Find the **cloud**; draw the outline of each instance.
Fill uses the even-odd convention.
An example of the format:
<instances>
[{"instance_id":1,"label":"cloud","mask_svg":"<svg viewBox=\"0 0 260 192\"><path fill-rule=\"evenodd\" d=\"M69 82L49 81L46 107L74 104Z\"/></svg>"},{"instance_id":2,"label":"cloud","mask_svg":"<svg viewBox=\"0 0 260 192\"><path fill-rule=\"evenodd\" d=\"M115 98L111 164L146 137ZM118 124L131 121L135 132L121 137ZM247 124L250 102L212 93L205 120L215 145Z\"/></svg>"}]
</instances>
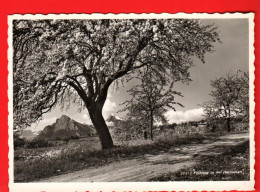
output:
<instances>
[{"instance_id":1,"label":"cloud","mask_svg":"<svg viewBox=\"0 0 260 192\"><path fill-rule=\"evenodd\" d=\"M32 125L28 127L28 130L30 130L34 132L38 132L44 129L45 126L53 124L56 120L58 118L54 117L50 118L44 118L43 116L43 119L39 121L32 124L30 124Z\"/></svg>"},{"instance_id":2,"label":"cloud","mask_svg":"<svg viewBox=\"0 0 260 192\"><path fill-rule=\"evenodd\" d=\"M104 119L106 120L109 116L109 115L114 114L116 106L116 103L111 101L111 95L109 92L108 95L102 111ZM84 110L82 115L82 119L84 119L84 123L91 124L93 123L91 121L87 110Z\"/></svg>"},{"instance_id":3,"label":"cloud","mask_svg":"<svg viewBox=\"0 0 260 192\"><path fill-rule=\"evenodd\" d=\"M45 118L40 122L46 124L51 124L55 122L57 118L55 117L51 118Z\"/></svg>"},{"instance_id":4,"label":"cloud","mask_svg":"<svg viewBox=\"0 0 260 192\"><path fill-rule=\"evenodd\" d=\"M186 112L181 111L177 111L171 110L167 112L166 113L167 118L169 123L178 123L190 121L198 121L203 119L203 117L204 113L203 108L196 108L198 109L193 109L185 111Z\"/></svg>"},{"instance_id":5,"label":"cloud","mask_svg":"<svg viewBox=\"0 0 260 192\"><path fill-rule=\"evenodd\" d=\"M110 112L115 110L116 104L116 103L111 101L111 95L109 92L105 103L103 108L103 112Z\"/></svg>"},{"instance_id":6,"label":"cloud","mask_svg":"<svg viewBox=\"0 0 260 192\"><path fill-rule=\"evenodd\" d=\"M87 112L82 115L83 119L89 119L90 118L88 113Z\"/></svg>"},{"instance_id":7,"label":"cloud","mask_svg":"<svg viewBox=\"0 0 260 192\"><path fill-rule=\"evenodd\" d=\"M85 109L84 112L82 116L83 120L83 123L88 124L90 124L91 126L92 122L90 118L89 114ZM81 122L82 122L82 121L81 120Z\"/></svg>"}]
</instances>

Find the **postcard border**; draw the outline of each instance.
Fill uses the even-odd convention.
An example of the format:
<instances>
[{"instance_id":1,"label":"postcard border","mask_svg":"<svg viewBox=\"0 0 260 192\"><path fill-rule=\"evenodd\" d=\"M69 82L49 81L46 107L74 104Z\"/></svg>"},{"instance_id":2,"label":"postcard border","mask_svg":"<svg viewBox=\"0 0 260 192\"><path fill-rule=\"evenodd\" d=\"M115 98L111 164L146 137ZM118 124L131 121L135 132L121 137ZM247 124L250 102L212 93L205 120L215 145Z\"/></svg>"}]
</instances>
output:
<instances>
[{"instance_id":1,"label":"postcard border","mask_svg":"<svg viewBox=\"0 0 260 192\"><path fill-rule=\"evenodd\" d=\"M226 13L222 14L218 13L211 14L207 13L184 13L170 14L166 13L158 14L150 13L152 14L137 14L133 13L127 14L93 14L50 14L46 15L38 14L26 14L24 15L16 14L8 16L8 54L8 96L9 100L8 105L8 128L9 139L8 140L9 152L8 156L9 160L9 187L10 191L20 191L22 190L28 192L34 191L37 189L48 192L62 190L65 192L70 191L129 191L130 189L133 191L146 191L150 190L154 191L159 190L174 191L184 191L191 190L202 191L206 190L210 191L212 190L216 191L243 190L254 190L254 185L255 183L254 178L255 172L254 168L255 162L255 132L254 128L255 124L255 116L254 112L255 108L254 93L255 86L254 85L255 78L254 74L255 70L254 61L255 61L254 48L254 13ZM13 88L12 56L12 20L17 19L54 19L111 19L137 19L144 18L142 19L163 18L185 18L210 19L245 18L249 19L249 69L250 79L249 84L250 106L250 181L203 181L203 186L201 183L188 181L182 182L106 182L84 183L13 183L13 176L13 129L9 129L13 126L13 102L12 97Z\"/></svg>"}]
</instances>

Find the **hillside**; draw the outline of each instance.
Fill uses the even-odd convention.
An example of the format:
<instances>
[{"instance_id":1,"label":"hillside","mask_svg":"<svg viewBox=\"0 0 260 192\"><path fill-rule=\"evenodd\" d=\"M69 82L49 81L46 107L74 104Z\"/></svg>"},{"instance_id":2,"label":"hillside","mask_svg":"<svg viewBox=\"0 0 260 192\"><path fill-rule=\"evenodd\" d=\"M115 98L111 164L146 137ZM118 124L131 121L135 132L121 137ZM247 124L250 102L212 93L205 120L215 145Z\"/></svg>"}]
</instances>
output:
<instances>
[{"instance_id":1,"label":"hillside","mask_svg":"<svg viewBox=\"0 0 260 192\"><path fill-rule=\"evenodd\" d=\"M96 135L96 132L93 126L84 124L82 124L76 121L65 115L63 115L58 119L57 119L55 123L51 125L46 126L39 134L38 136L39 138L43 138L53 140L63 139L75 137L87 137L91 136Z\"/></svg>"}]
</instances>

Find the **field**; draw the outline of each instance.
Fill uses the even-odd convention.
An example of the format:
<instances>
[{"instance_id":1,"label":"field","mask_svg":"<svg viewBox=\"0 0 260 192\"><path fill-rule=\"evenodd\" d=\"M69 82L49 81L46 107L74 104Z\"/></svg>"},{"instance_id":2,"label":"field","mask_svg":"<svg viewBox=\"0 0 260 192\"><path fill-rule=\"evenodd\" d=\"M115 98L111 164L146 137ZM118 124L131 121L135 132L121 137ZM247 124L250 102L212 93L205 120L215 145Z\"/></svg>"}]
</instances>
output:
<instances>
[{"instance_id":1,"label":"field","mask_svg":"<svg viewBox=\"0 0 260 192\"><path fill-rule=\"evenodd\" d=\"M71 149L78 150L80 147L80 149L89 151L101 149L100 144L99 146L99 141L98 137L92 137L88 138L82 138L78 140L71 140L66 144L64 144L60 146L58 146L39 148L30 149L26 148L19 148L15 151L14 156L14 160L19 161L27 161L31 160L44 158L47 157L52 158L66 152Z\"/></svg>"},{"instance_id":2,"label":"field","mask_svg":"<svg viewBox=\"0 0 260 192\"><path fill-rule=\"evenodd\" d=\"M120 162L131 160L135 161L145 156L155 157L163 155L168 157L170 155L182 158L183 154L178 152L178 154L170 152L170 151L187 146L195 147L199 146L204 147L206 142L210 147L211 143L218 142L221 134L200 134L196 133L192 134L184 134L184 137L171 135L164 133L156 138L154 141L146 140L139 140L123 142L115 142L116 147L112 149L102 151L97 137L82 138L77 140L71 140L66 144L58 146L42 148L28 149L20 148L15 150L14 159L14 178L15 182L28 182L37 181L42 179L64 174L69 174L76 171L87 169L93 167L97 168L108 165L112 163L120 164ZM159 173L151 180L174 180L175 176L170 175L173 173L164 174L160 176ZM202 163L207 167L211 167L212 166L210 158L208 156ZM234 153L233 155L235 159L229 161L225 161L228 167L239 156ZM245 165L244 167L247 166L248 162L247 156L243 156ZM248 149L242 153L245 155L248 153ZM165 162L165 164L171 164L171 162ZM222 147L219 151L226 152L226 150L222 151ZM191 178L185 178L189 180L194 180ZM225 153L229 159L229 154ZM234 150L237 146L233 146ZM208 165L204 163L208 161ZM221 158L219 162L223 161ZM216 157L210 157L214 159Z\"/></svg>"},{"instance_id":3,"label":"field","mask_svg":"<svg viewBox=\"0 0 260 192\"><path fill-rule=\"evenodd\" d=\"M177 172L170 172L166 174L156 177L150 179L150 181L241 181L250 179L249 170L249 142L245 142L237 146L231 148L223 153L223 154L205 158L200 162L190 168L182 169Z\"/></svg>"},{"instance_id":4,"label":"field","mask_svg":"<svg viewBox=\"0 0 260 192\"><path fill-rule=\"evenodd\" d=\"M202 136L192 136L188 138L176 138L173 140L157 140L153 142L147 141L146 140L134 141L135 145L129 146L126 145L118 146L110 150L100 150L100 146L97 137L91 137L89 141L86 139L81 139L76 141L70 142L66 145L59 147L54 147L34 149L19 149L15 151L14 172L15 178L15 182L24 182L33 181L38 179L69 172L83 169L84 168L94 166L98 166L123 159L127 159L135 157L139 155L148 154L153 154L159 151L166 151L173 146L191 143L201 143L205 137Z\"/></svg>"}]
</instances>

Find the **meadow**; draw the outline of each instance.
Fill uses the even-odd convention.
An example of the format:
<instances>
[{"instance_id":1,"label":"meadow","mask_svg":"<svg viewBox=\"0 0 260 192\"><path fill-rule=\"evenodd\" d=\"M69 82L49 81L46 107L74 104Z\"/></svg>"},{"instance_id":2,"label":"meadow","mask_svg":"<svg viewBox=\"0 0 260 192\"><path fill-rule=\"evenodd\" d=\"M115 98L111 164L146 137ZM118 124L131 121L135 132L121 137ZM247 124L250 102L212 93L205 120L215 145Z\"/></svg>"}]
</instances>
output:
<instances>
[{"instance_id":1,"label":"meadow","mask_svg":"<svg viewBox=\"0 0 260 192\"><path fill-rule=\"evenodd\" d=\"M124 159L130 159L142 154L154 154L158 152L169 150L171 147L193 143L201 143L205 138L203 135L195 133L180 137L178 136L172 137L172 134L165 134L165 133L155 138L154 141L148 140L121 141L123 142L115 141L115 146L113 149L105 150L101 150L101 147L99 143L98 137L83 138L78 140L70 140L66 145L41 148L28 149L20 148L14 151L14 178L15 182L29 182L48 177L82 169L93 166L99 166L114 161L118 161Z\"/></svg>"},{"instance_id":2,"label":"meadow","mask_svg":"<svg viewBox=\"0 0 260 192\"><path fill-rule=\"evenodd\" d=\"M95 167L107 164L111 162L134 158L146 154L157 154L160 152L166 152L175 147L190 144L201 144L206 140L214 141L221 135L227 134L226 132L206 133L205 127L197 128L187 126L186 128L182 127L155 132L156 137L153 141L149 140L139 139L125 141L118 139L114 139L115 146L113 149L101 150L98 137L81 138L76 140L71 140L64 144L50 147L26 149L24 148L19 148L14 151L14 182L31 182L57 175L58 175L84 169L90 167ZM158 178L153 178L156 180L172 179L171 172L170 175L163 176ZM207 164L208 168L213 165ZM206 162L202 162L203 165Z\"/></svg>"},{"instance_id":3,"label":"meadow","mask_svg":"<svg viewBox=\"0 0 260 192\"><path fill-rule=\"evenodd\" d=\"M189 168L182 169L176 172L170 172L166 174L156 177L150 179L150 181L239 181L250 180L249 153L249 142L245 142L237 146L231 148L223 153L223 154L205 158L199 163ZM217 167L219 171L216 171Z\"/></svg>"}]
</instances>

